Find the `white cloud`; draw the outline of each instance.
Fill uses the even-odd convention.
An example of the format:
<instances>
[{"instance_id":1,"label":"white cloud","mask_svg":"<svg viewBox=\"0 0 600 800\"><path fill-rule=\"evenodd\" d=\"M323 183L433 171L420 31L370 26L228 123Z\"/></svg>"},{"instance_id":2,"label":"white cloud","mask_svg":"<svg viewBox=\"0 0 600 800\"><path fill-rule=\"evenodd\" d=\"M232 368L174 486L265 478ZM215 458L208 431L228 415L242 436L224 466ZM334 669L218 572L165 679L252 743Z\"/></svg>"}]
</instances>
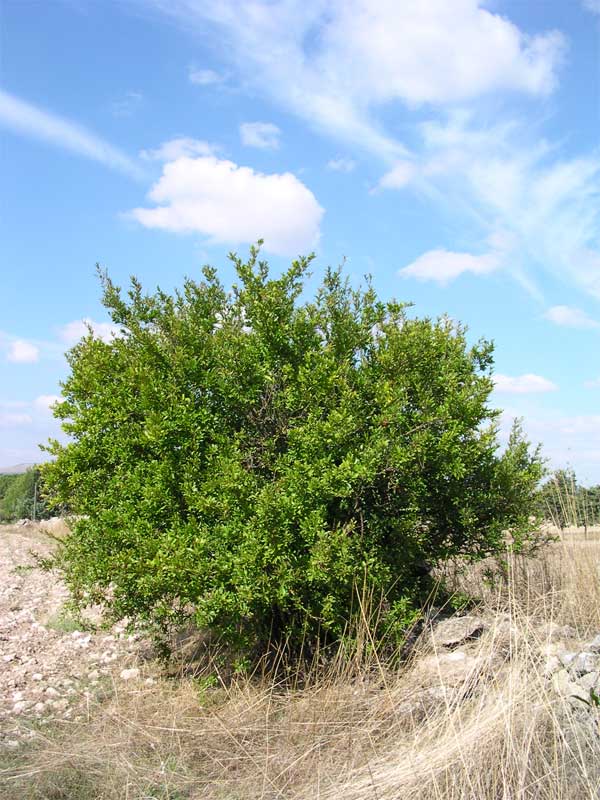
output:
<instances>
[{"instance_id":1,"label":"white cloud","mask_svg":"<svg viewBox=\"0 0 600 800\"><path fill-rule=\"evenodd\" d=\"M324 212L311 191L291 173L275 174L263 174L230 161L209 156L196 158L180 158L164 165L162 176L149 192L149 199L158 205L153 208L135 208L129 215L146 227L185 233L199 233L208 237L211 242L228 243L251 243L263 237L266 250L282 255L294 255L312 249L318 243L320 222Z\"/></svg>"},{"instance_id":2,"label":"white cloud","mask_svg":"<svg viewBox=\"0 0 600 800\"><path fill-rule=\"evenodd\" d=\"M583 0L583 7L592 13L600 15L600 0Z\"/></svg>"},{"instance_id":3,"label":"white cloud","mask_svg":"<svg viewBox=\"0 0 600 800\"><path fill-rule=\"evenodd\" d=\"M214 155L219 149L217 146L205 141L187 137L180 137L164 142L159 148L140 151L140 156L143 160L152 161L160 161L164 162L171 161L184 157L203 156L207 156Z\"/></svg>"},{"instance_id":4,"label":"white cloud","mask_svg":"<svg viewBox=\"0 0 600 800\"><path fill-rule=\"evenodd\" d=\"M37 139L45 141L100 163L136 178L141 177L141 171L133 161L119 150L79 125L38 108L0 89L0 124L18 133Z\"/></svg>"},{"instance_id":5,"label":"white cloud","mask_svg":"<svg viewBox=\"0 0 600 800\"><path fill-rule=\"evenodd\" d=\"M378 183L377 188L382 189L400 189L408 185L417 175L417 170L412 162L404 161L399 161L389 171L382 176Z\"/></svg>"},{"instance_id":6,"label":"white cloud","mask_svg":"<svg viewBox=\"0 0 600 800\"><path fill-rule=\"evenodd\" d=\"M449 114L445 121L431 120L420 125L421 147L420 157L413 160L412 184L417 190L479 230L490 242L502 238L502 246L492 244L501 262L539 302L544 302L536 283L536 272L550 272L554 277L577 286L592 295L600 296L600 154L577 158L563 158L560 148L531 133L526 123L510 120L491 126L478 126L473 112L458 110Z\"/></svg>"},{"instance_id":7,"label":"white cloud","mask_svg":"<svg viewBox=\"0 0 600 800\"><path fill-rule=\"evenodd\" d=\"M584 382L584 387L587 388L593 389L600 388L600 377L587 381Z\"/></svg>"},{"instance_id":8,"label":"white cloud","mask_svg":"<svg viewBox=\"0 0 600 800\"><path fill-rule=\"evenodd\" d=\"M417 3L402 3L395 0L293 0L276 4L265 0L222 0L218 4L207 0L148 0L157 10L177 19L187 30L195 30L203 37L212 25L215 35L227 40L226 51L246 84L259 90L320 129L394 161L406 151L398 141L384 133L374 118L374 112L396 100L410 107L425 104L444 104L461 102L501 90L543 95L553 90L564 49L564 39L556 30L528 36L503 16L484 8L482 0L423 0Z\"/></svg>"},{"instance_id":9,"label":"white cloud","mask_svg":"<svg viewBox=\"0 0 600 800\"><path fill-rule=\"evenodd\" d=\"M190 82L196 85L203 86L216 85L221 83L226 79L222 75L211 69L199 69L195 67L189 67L188 75Z\"/></svg>"},{"instance_id":10,"label":"white cloud","mask_svg":"<svg viewBox=\"0 0 600 800\"><path fill-rule=\"evenodd\" d=\"M16 363L34 363L38 361L40 353L39 348L34 344L25 340L15 339L9 343L6 357L9 362Z\"/></svg>"},{"instance_id":11,"label":"white cloud","mask_svg":"<svg viewBox=\"0 0 600 800\"><path fill-rule=\"evenodd\" d=\"M37 397L34 401L34 405L36 409L43 412L47 412L52 410L52 406L56 403L60 402L63 399L57 395L50 394L46 395L41 395Z\"/></svg>"},{"instance_id":12,"label":"white cloud","mask_svg":"<svg viewBox=\"0 0 600 800\"><path fill-rule=\"evenodd\" d=\"M573 307L562 305L550 307L544 314L544 318L560 326L582 329L595 329L600 328L600 323L592 318L583 310Z\"/></svg>"},{"instance_id":13,"label":"white cloud","mask_svg":"<svg viewBox=\"0 0 600 800\"><path fill-rule=\"evenodd\" d=\"M31 424L33 422L32 418L28 414L10 413L4 413L0 412L0 427L4 427L11 428L16 426L27 425Z\"/></svg>"},{"instance_id":14,"label":"white cloud","mask_svg":"<svg viewBox=\"0 0 600 800\"><path fill-rule=\"evenodd\" d=\"M255 147L261 149L278 149L280 145L280 139L281 131L277 126L271 123L256 122L241 123L239 130L242 143L244 146Z\"/></svg>"},{"instance_id":15,"label":"white cloud","mask_svg":"<svg viewBox=\"0 0 600 800\"><path fill-rule=\"evenodd\" d=\"M119 328L107 322L97 322L89 318L70 322L61 327L59 331L59 335L61 339L66 345L70 347L77 343L81 338L89 334L90 327L95 337L101 339L107 343L119 335Z\"/></svg>"},{"instance_id":16,"label":"white cloud","mask_svg":"<svg viewBox=\"0 0 600 800\"><path fill-rule=\"evenodd\" d=\"M519 376L509 376L501 374L494 375L495 388L497 392L518 394L543 393L557 390L558 386L551 381L541 376L533 374L526 374Z\"/></svg>"},{"instance_id":17,"label":"white cloud","mask_svg":"<svg viewBox=\"0 0 600 800\"><path fill-rule=\"evenodd\" d=\"M403 277L412 277L422 281L434 281L444 285L453 280L463 273L470 273L478 275L488 274L496 269L499 264L498 256L494 253L478 255L448 251L443 249L437 249L426 252L409 265L399 270L399 275Z\"/></svg>"},{"instance_id":18,"label":"white cloud","mask_svg":"<svg viewBox=\"0 0 600 800\"><path fill-rule=\"evenodd\" d=\"M327 162L327 168L332 171L347 173L353 172L356 166L356 162L352 159L343 157L338 157L333 159L332 159Z\"/></svg>"},{"instance_id":19,"label":"white cloud","mask_svg":"<svg viewBox=\"0 0 600 800\"><path fill-rule=\"evenodd\" d=\"M129 91L112 102L110 108L113 115L118 118L127 118L133 116L139 109L143 102L143 95L139 92L133 91Z\"/></svg>"}]
</instances>

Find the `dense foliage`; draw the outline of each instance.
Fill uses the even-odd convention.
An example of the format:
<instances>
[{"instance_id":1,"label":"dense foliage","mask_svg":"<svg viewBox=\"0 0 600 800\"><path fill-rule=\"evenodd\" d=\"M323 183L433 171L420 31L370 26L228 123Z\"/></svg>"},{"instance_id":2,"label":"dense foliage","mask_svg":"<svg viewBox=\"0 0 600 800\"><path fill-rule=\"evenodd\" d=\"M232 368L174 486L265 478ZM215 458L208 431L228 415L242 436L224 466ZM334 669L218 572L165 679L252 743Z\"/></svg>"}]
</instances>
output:
<instances>
[{"instance_id":1,"label":"dense foliage","mask_svg":"<svg viewBox=\"0 0 600 800\"><path fill-rule=\"evenodd\" d=\"M31 519L42 519L48 517L50 513L42 497L41 475L38 468L32 468L21 474L13 475L0 475L0 521L9 522L24 518Z\"/></svg>"},{"instance_id":2,"label":"dense foliage","mask_svg":"<svg viewBox=\"0 0 600 800\"><path fill-rule=\"evenodd\" d=\"M490 409L492 346L484 340L470 347L463 328L447 319L410 319L403 304L379 301L373 289L352 290L338 271L328 271L314 301L299 301L310 259L299 259L277 280L254 249L247 264L232 255L240 283L228 294L212 268L205 268L203 282L188 281L174 297L160 291L148 297L134 279L127 297L104 275L104 303L122 333L108 343L89 334L69 352L70 371L57 412L70 439L69 445L50 444L56 460L43 470L57 502L69 502L80 517L62 555L67 578L77 596L106 600L115 615L164 622L190 617L228 639L260 647L269 641L314 642L317 636L340 637L356 607L356 587L382 600L381 625L401 625L430 588L429 570L443 558L460 554L479 559L503 548L507 528L517 543L525 536L541 466L516 427L505 454L498 455L496 412Z\"/></svg>"}]
</instances>

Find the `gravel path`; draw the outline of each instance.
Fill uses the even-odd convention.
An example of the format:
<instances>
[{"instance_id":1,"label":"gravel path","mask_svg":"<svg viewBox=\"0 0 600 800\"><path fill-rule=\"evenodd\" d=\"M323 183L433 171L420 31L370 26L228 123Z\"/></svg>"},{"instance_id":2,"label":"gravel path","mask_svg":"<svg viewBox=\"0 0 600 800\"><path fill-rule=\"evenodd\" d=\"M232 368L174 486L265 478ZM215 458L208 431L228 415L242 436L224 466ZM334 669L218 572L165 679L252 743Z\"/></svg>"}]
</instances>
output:
<instances>
[{"instance_id":1,"label":"gravel path","mask_svg":"<svg viewBox=\"0 0 600 800\"><path fill-rule=\"evenodd\" d=\"M103 681L141 681L141 672L134 664L149 644L134 635L127 635L120 624L109 630L77 630L77 623L64 608L69 593L57 575L39 570L31 551L44 555L50 554L55 542L36 523L13 526L0 526L0 748L18 748L24 739L34 735L34 729L56 720L67 721L81 718L90 700L102 690Z\"/></svg>"}]
</instances>

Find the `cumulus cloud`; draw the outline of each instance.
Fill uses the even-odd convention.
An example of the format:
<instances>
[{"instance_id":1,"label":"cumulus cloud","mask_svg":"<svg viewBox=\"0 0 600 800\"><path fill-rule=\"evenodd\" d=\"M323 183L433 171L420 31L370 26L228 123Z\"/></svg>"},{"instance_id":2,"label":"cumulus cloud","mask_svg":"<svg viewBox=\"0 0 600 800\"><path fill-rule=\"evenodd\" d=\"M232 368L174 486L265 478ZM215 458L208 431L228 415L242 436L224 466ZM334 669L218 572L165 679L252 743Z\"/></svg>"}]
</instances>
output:
<instances>
[{"instance_id":1,"label":"cumulus cloud","mask_svg":"<svg viewBox=\"0 0 600 800\"><path fill-rule=\"evenodd\" d=\"M188 73L188 77L191 83L201 86L207 86L220 84L225 80L224 76L211 69L199 69L195 67L190 67Z\"/></svg>"},{"instance_id":2,"label":"cumulus cloud","mask_svg":"<svg viewBox=\"0 0 600 800\"><path fill-rule=\"evenodd\" d=\"M259 173L250 168L211 156L195 158L182 157L164 165L162 176L147 195L156 206L152 208L135 208L129 215L145 227L184 233L199 233L216 243L251 243L260 238L264 239L266 249L273 253L288 256L308 251L318 243L321 218L324 212L313 193L292 173L270 174Z\"/></svg>"},{"instance_id":3,"label":"cumulus cloud","mask_svg":"<svg viewBox=\"0 0 600 800\"><path fill-rule=\"evenodd\" d=\"M584 382L584 387L587 388L593 389L600 388L600 377L590 380Z\"/></svg>"},{"instance_id":4,"label":"cumulus cloud","mask_svg":"<svg viewBox=\"0 0 600 800\"><path fill-rule=\"evenodd\" d=\"M333 159L332 159L327 162L327 168L332 171L347 173L353 172L356 166L356 162L352 159L343 157L338 157Z\"/></svg>"},{"instance_id":5,"label":"cumulus cloud","mask_svg":"<svg viewBox=\"0 0 600 800\"><path fill-rule=\"evenodd\" d=\"M592 318L584 311L578 308L562 305L550 307L544 314L544 318L560 326L581 329L595 329L600 328L600 323Z\"/></svg>"},{"instance_id":6,"label":"cumulus cloud","mask_svg":"<svg viewBox=\"0 0 600 800\"><path fill-rule=\"evenodd\" d=\"M9 343L6 357L9 362L16 363L36 363L39 359L40 351L37 345L25 340L15 339Z\"/></svg>"},{"instance_id":7,"label":"cumulus cloud","mask_svg":"<svg viewBox=\"0 0 600 800\"><path fill-rule=\"evenodd\" d=\"M241 123L239 130L242 143L245 146L253 147L261 149L278 149L280 145L280 139L281 131L277 126L271 123L256 122Z\"/></svg>"},{"instance_id":8,"label":"cumulus cloud","mask_svg":"<svg viewBox=\"0 0 600 800\"><path fill-rule=\"evenodd\" d=\"M203 140L200 140L189 137L180 137L165 142L157 148L153 149L145 149L140 152L140 157L145 160L150 161L162 161L160 162L172 161L182 157L207 156L215 154L219 149L217 146Z\"/></svg>"},{"instance_id":9,"label":"cumulus cloud","mask_svg":"<svg viewBox=\"0 0 600 800\"><path fill-rule=\"evenodd\" d=\"M97 322L89 318L70 322L61 327L59 331L59 335L61 339L66 345L70 347L77 343L80 339L89 334L90 328L95 337L101 339L106 342L112 341L115 337L119 335L119 328L107 322Z\"/></svg>"},{"instance_id":10,"label":"cumulus cloud","mask_svg":"<svg viewBox=\"0 0 600 800\"><path fill-rule=\"evenodd\" d=\"M48 142L62 148L98 162L136 178L141 178L141 171L133 161L119 150L78 124L36 107L0 89L0 124L20 134Z\"/></svg>"},{"instance_id":11,"label":"cumulus cloud","mask_svg":"<svg viewBox=\"0 0 600 800\"><path fill-rule=\"evenodd\" d=\"M470 273L478 275L488 274L496 269L499 265L498 256L494 253L479 255L474 255L467 253L454 252L443 249L437 249L426 252L409 265L399 270L399 275L406 278L415 278L421 281L434 281L443 285L448 283L464 273Z\"/></svg>"},{"instance_id":12,"label":"cumulus cloud","mask_svg":"<svg viewBox=\"0 0 600 800\"><path fill-rule=\"evenodd\" d=\"M485 8L482 0L424 0L418 3L402 3L391 0L295 0L274 4L268 0L224 0L220 2L179 0L147 0L158 11L178 20L184 28L205 36L207 29L228 40L226 51L244 82L308 121L312 125L394 161L406 150L398 141L384 132L374 118L375 111L396 101L410 107L426 104L444 105L470 100L500 90L543 96L553 90L565 47L563 36L554 30L527 35L508 19Z\"/></svg>"},{"instance_id":13,"label":"cumulus cloud","mask_svg":"<svg viewBox=\"0 0 600 800\"><path fill-rule=\"evenodd\" d=\"M509 376L501 374L494 375L495 390L499 392L517 394L542 393L556 391L559 387L551 381L541 376L534 374L526 374L519 376Z\"/></svg>"}]
</instances>

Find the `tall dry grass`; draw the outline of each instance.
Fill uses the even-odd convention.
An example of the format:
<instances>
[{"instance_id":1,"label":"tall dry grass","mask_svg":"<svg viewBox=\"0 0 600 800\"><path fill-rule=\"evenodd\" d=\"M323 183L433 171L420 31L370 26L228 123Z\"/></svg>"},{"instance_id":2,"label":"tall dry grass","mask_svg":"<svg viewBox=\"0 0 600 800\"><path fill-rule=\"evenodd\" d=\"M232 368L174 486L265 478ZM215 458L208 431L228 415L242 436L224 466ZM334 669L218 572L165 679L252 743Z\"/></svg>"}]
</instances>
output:
<instances>
[{"instance_id":1,"label":"tall dry grass","mask_svg":"<svg viewBox=\"0 0 600 800\"><path fill-rule=\"evenodd\" d=\"M552 642L558 636L581 638L600 630L600 541L566 541L548 546L538 559L510 558L503 573L491 576L484 565L451 570L457 591L482 598L477 611L490 622L483 637L460 648L465 657L449 661L441 656L430 630L423 631L409 659L392 665L366 645L357 655L314 670L300 680L275 678L267 673L212 686L201 668L195 677L163 678L153 686L108 685L106 700L91 707L85 720L59 725L37 735L28 752L0 768L0 792L6 800L64 800L139 800L143 798L227 800L281 799L406 800L596 800L600 795L600 732L598 710L575 712L554 693L544 674L544 651L574 644Z\"/></svg>"}]
</instances>

